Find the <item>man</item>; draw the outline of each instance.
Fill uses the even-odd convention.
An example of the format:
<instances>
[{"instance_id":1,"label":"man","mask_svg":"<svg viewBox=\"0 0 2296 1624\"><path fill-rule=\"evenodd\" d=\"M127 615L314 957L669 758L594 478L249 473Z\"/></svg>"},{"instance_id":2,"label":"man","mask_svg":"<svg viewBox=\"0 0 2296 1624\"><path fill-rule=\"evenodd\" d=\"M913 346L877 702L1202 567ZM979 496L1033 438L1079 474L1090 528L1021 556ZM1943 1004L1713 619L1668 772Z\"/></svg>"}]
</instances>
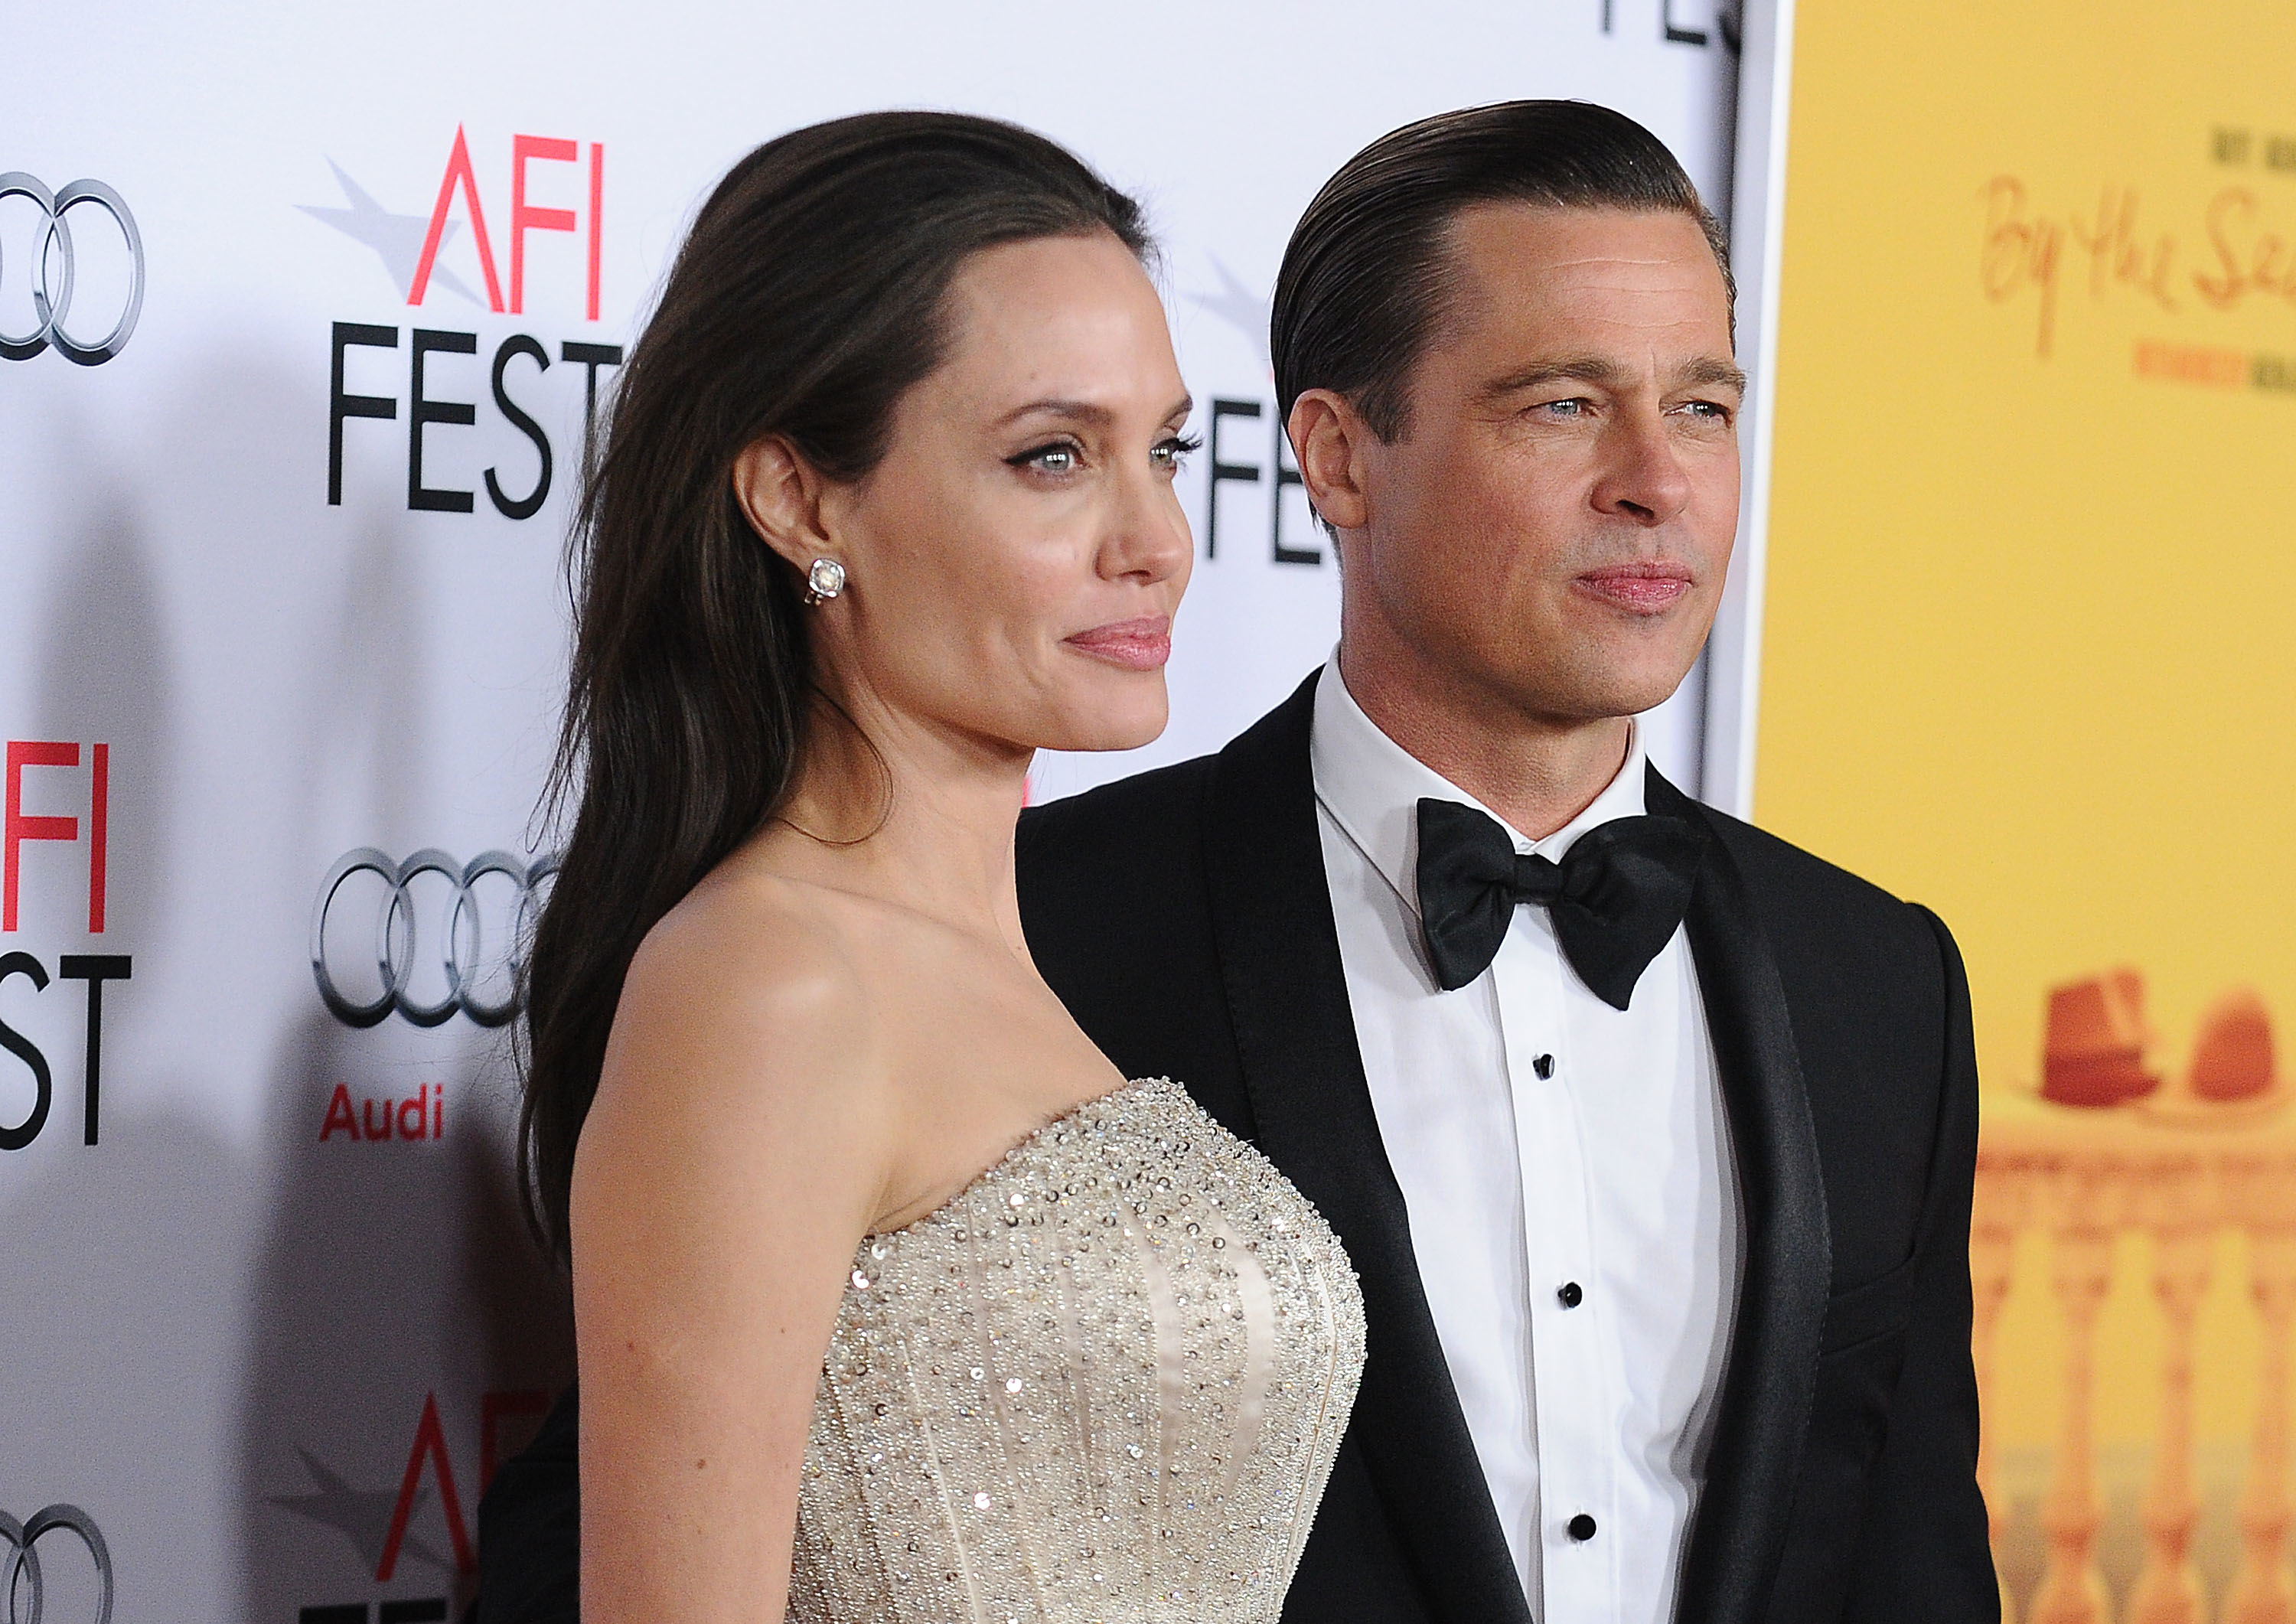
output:
<instances>
[{"instance_id":1,"label":"man","mask_svg":"<svg viewBox=\"0 0 2296 1624\"><path fill-rule=\"evenodd\" d=\"M1033 955L1080 1023L1128 1075L1170 1075L1292 1177L1336 1228L1363 1280L1370 1345L1360 1398L1283 1615L1292 1624L1718 1624L1992 1620L1999 1606L1979 1492L1966 1243L1978 1109L1965 977L1935 917L1686 798L1647 766L1635 717L1670 694L1696 659L1718 605L1739 506L1730 289L1718 232L1672 157L1631 119L1581 103L1521 102L1439 117L1387 135L1342 168L1300 220L1279 275L1272 333L1278 392L1308 492L1342 561L1342 633L1332 661L1220 753L1043 808L1021 824L1021 904ZM536 1569L496 1577L495 1542L549 1521L570 1598L570 1466L551 1467L551 1437L488 1502L488 1619L507 1624Z\"/></svg>"}]
</instances>

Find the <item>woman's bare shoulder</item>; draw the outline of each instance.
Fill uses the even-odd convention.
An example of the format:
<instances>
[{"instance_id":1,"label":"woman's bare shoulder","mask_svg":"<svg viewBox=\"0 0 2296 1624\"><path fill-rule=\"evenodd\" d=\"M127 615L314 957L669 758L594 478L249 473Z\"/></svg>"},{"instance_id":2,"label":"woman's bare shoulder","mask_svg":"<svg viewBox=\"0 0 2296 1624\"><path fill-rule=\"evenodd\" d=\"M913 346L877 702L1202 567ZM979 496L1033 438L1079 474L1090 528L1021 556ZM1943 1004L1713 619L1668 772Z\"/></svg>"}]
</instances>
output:
<instances>
[{"instance_id":1,"label":"woman's bare shoulder","mask_svg":"<svg viewBox=\"0 0 2296 1624\"><path fill-rule=\"evenodd\" d=\"M866 1020L870 983L849 905L824 888L754 867L720 869L704 880L650 931L633 962L628 982L644 1004L664 1003L676 1008L685 1021L739 1029L767 1021L777 1029L826 1021L849 1032Z\"/></svg>"},{"instance_id":2,"label":"woman's bare shoulder","mask_svg":"<svg viewBox=\"0 0 2296 1624\"><path fill-rule=\"evenodd\" d=\"M873 986L844 909L820 888L753 869L709 878L650 931L633 960L620 996L584 1148L594 1138L618 1142L607 1155L673 1163L680 1177L707 1177L713 1166L752 1189L757 1173L800 1163L870 1185L851 1194L866 1213L894 1149L898 1124Z\"/></svg>"}]
</instances>

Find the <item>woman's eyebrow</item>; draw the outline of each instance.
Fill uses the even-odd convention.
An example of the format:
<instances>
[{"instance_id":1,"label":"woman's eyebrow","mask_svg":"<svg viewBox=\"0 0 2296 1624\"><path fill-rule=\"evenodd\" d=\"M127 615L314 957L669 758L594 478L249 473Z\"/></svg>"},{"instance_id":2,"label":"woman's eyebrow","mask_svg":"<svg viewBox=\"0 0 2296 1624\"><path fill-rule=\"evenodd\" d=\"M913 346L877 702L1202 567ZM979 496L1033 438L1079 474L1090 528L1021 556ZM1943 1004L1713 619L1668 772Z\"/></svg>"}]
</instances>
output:
<instances>
[{"instance_id":1,"label":"woman's eyebrow","mask_svg":"<svg viewBox=\"0 0 2296 1624\"><path fill-rule=\"evenodd\" d=\"M1048 398L1028 403L1013 410L997 421L1000 427L1032 415L1057 416L1082 421L1103 428L1114 421L1115 414L1109 407L1096 403L1065 398Z\"/></svg>"},{"instance_id":2,"label":"woman's eyebrow","mask_svg":"<svg viewBox=\"0 0 2296 1624\"><path fill-rule=\"evenodd\" d=\"M1113 409L1102 404L1069 398L1044 398L1016 407L996 421L999 428L1028 417L1039 415L1079 420L1099 429L1113 425L1117 415ZM1168 411L1164 420L1184 419L1193 411L1193 397L1184 394Z\"/></svg>"}]
</instances>

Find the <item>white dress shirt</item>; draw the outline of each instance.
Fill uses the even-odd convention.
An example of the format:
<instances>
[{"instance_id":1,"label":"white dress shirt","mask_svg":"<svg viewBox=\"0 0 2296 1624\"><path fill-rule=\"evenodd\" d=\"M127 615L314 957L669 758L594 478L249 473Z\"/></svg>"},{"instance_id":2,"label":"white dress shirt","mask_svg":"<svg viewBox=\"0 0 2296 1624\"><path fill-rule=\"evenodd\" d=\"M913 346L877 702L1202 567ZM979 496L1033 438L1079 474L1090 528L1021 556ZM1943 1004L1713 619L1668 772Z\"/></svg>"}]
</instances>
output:
<instances>
[{"instance_id":1,"label":"white dress shirt","mask_svg":"<svg viewBox=\"0 0 2296 1624\"><path fill-rule=\"evenodd\" d=\"M1715 1062L1690 949L1680 928L1644 972L1625 1013L1603 1003L1569 968L1544 907L1520 905L1491 969L1461 989L1440 991L1428 968L1417 920L1415 807L1425 796L1484 808L1384 735L1347 692L1334 655L1317 686L1310 747L1323 851L1357 1039L1383 1145L1407 1204L1413 1248L1443 1351L1532 1612L1544 1624L1662 1624L1672 1618L1685 1539L1704 1472L1742 1259L1742 1217ZM1644 811L1644 748L1637 727L1623 768L1595 801L1562 829L1536 842L1509 829L1517 849L1559 860L1587 829Z\"/></svg>"}]
</instances>

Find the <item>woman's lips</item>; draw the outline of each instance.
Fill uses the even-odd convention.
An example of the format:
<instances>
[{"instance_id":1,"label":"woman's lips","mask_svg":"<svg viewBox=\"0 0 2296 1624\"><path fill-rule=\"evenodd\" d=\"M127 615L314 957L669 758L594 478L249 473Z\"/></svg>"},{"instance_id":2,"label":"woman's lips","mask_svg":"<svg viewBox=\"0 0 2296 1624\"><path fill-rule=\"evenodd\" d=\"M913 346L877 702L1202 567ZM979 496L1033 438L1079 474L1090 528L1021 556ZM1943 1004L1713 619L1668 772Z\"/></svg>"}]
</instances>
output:
<instances>
[{"instance_id":1,"label":"woman's lips","mask_svg":"<svg viewBox=\"0 0 2296 1624\"><path fill-rule=\"evenodd\" d=\"M1163 615L1105 624L1072 636L1065 640L1086 654L1128 669L1145 670L1160 668L1168 662L1170 652L1170 619Z\"/></svg>"},{"instance_id":2,"label":"woman's lips","mask_svg":"<svg viewBox=\"0 0 2296 1624\"><path fill-rule=\"evenodd\" d=\"M1578 585L1592 595L1630 612L1652 616L1672 607L1689 593L1693 582L1689 571L1679 564L1652 563L1620 566L1590 571L1577 578Z\"/></svg>"}]
</instances>

